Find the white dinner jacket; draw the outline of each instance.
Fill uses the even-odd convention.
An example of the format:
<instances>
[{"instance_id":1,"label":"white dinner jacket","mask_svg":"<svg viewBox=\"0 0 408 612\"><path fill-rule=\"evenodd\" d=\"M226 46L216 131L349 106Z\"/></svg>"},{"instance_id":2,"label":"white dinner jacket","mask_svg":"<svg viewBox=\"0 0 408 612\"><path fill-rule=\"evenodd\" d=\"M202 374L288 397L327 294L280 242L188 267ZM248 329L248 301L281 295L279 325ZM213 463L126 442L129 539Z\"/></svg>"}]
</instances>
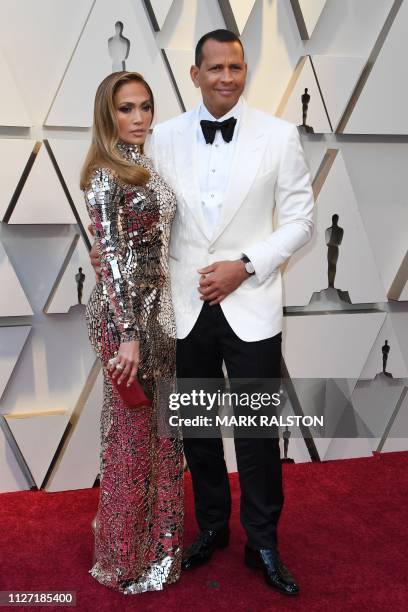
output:
<instances>
[{"instance_id":1,"label":"white dinner jacket","mask_svg":"<svg viewBox=\"0 0 408 612\"><path fill-rule=\"evenodd\" d=\"M244 341L256 341L276 335L282 328L282 287L280 269L281 264L310 239L313 227L313 197L309 172L296 126L250 107L244 102L229 183L215 232L209 235L202 210L197 167L197 136L199 107L156 126L151 139L149 152L157 170L175 191L178 205L172 229L170 247L170 275L178 338L185 338L194 326L203 304L197 289L199 282L198 269L220 260L235 260L246 254L254 265L256 274L247 279L220 303L231 329Z\"/></svg>"}]
</instances>

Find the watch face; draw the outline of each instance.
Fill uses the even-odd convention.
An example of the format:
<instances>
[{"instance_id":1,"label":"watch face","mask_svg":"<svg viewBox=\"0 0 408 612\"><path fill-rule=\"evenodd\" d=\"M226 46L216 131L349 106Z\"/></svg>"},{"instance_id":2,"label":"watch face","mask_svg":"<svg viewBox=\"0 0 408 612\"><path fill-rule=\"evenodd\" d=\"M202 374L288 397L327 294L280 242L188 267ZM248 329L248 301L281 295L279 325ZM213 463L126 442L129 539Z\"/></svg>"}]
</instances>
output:
<instances>
[{"instance_id":1,"label":"watch face","mask_svg":"<svg viewBox=\"0 0 408 612\"><path fill-rule=\"evenodd\" d=\"M255 270L253 265L250 261L245 264L245 268L248 274L254 274Z\"/></svg>"}]
</instances>

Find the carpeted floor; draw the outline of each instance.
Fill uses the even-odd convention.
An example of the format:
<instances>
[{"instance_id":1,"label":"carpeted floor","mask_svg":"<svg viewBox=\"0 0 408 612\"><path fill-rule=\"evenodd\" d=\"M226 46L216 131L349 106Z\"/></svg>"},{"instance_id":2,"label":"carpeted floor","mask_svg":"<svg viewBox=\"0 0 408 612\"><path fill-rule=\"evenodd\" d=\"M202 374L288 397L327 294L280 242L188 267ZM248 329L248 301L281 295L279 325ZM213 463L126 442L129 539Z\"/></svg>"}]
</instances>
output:
<instances>
[{"instance_id":1,"label":"carpeted floor","mask_svg":"<svg viewBox=\"0 0 408 612\"><path fill-rule=\"evenodd\" d=\"M90 522L96 511L98 489L54 493L36 492L5 493L0 495L1 534L0 539L0 590L75 590L77 598L76 611L97 611L142 610L146 612L223 612L278 610L309 611L406 611L408 604L408 562L407 557L408 525L407 506L408 478L407 473L408 453L392 453L366 458L315 464L285 465L285 507L280 528L280 545L282 557L300 582L301 594L296 600L276 593L264 584L261 576L244 566L242 560L245 537L239 522L239 489L237 475L230 475L233 495L232 542L227 549L217 552L209 565L184 574L178 583L159 593L125 596L102 587L88 573L92 558L92 537ZM186 544L190 542L195 532L191 483L187 475L186 482ZM61 606L26 608L36 610L61 610Z\"/></svg>"}]
</instances>

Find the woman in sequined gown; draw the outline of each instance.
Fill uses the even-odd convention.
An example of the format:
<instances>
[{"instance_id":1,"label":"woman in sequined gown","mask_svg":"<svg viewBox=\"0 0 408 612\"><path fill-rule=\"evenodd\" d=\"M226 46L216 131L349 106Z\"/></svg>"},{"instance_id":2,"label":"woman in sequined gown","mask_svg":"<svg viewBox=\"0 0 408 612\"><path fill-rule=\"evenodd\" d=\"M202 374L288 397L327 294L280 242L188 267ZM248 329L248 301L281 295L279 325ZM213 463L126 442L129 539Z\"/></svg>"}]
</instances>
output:
<instances>
[{"instance_id":1,"label":"woman in sequined gown","mask_svg":"<svg viewBox=\"0 0 408 612\"><path fill-rule=\"evenodd\" d=\"M110 75L101 83L96 94L92 143L81 176L81 185L96 238L101 262L101 279L94 288L87 306L87 321L90 340L103 365L104 397L101 418L101 450L100 493L95 532L95 563L90 571L91 575L104 585L128 594L160 589L180 578L183 508L183 466L181 440L164 436L159 421L167 407L168 393L175 376L175 349L176 337L169 282L168 257L170 230L176 206L174 194L152 167L152 163L143 153L143 144L153 117L154 103L150 87L138 73L118 72ZM153 396L153 407L134 409L126 407L111 380L111 375L124 385L136 377L138 369Z\"/></svg>"}]
</instances>

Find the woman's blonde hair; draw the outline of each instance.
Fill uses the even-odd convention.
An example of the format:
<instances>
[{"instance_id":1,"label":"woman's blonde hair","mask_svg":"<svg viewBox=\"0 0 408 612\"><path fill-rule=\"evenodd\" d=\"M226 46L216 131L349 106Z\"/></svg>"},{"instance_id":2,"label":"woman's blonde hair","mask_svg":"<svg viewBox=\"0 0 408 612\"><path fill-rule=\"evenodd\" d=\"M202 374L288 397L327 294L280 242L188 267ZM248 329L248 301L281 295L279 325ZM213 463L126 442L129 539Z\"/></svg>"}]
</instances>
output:
<instances>
[{"instance_id":1,"label":"woman's blonde hair","mask_svg":"<svg viewBox=\"0 0 408 612\"><path fill-rule=\"evenodd\" d=\"M134 72L121 71L110 74L100 83L95 96L92 141L81 171L80 186L82 190L86 189L92 172L99 167L107 167L112 169L120 179L129 184L144 185L150 178L149 171L138 165L132 164L122 157L116 146L119 139L114 96L122 85L131 81L136 81L144 86L149 96L152 108L152 117L154 113L154 97L150 87L141 74Z\"/></svg>"}]
</instances>

